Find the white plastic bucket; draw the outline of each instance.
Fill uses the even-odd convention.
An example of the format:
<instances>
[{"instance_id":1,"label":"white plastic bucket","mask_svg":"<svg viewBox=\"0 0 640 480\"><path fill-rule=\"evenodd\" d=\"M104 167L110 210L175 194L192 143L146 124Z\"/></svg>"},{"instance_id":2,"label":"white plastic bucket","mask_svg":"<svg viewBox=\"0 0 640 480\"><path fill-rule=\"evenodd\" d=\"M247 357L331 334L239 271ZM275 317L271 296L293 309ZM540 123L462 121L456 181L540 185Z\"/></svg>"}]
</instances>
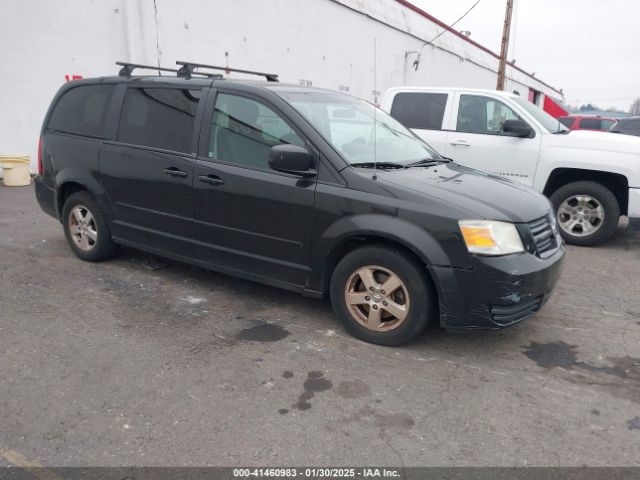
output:
<instances>
[{"instance_id":1,"label":"white plastic bucket","mask_svg":"<svg viewBox=\"0 0 640 480\"><path fill-rule=\"evenodd\" d=\"M26 186L30 185L30 156L8 155L0 155L0 168L2 168L3 176L3 182L5 186Z\"/></svg>"}]
</instances>

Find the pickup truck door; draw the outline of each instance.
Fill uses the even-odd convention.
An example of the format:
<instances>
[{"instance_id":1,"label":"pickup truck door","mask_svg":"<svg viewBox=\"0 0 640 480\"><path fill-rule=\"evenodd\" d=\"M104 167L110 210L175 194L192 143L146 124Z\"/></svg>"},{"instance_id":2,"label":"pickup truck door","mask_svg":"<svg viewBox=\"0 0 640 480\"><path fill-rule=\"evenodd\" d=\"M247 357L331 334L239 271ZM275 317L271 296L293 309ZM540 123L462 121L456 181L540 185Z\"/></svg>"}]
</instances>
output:
<instances>
[{"instance_id":1,"label":"pickup truck door","mask_svg":"<svg viewBox=\"0 0 640 480\"><path fill-rule=\"evenodd\" d=\"M448 132L444 154L461 164L514 180L529 186L533 186L541 145L541 135L533 125L532 138L515 137L502 131L502 123L506 120L526 120L516 112L516 108L509 105L502 99L485 94L470 94L458 92L455 96L450 128Z\"/></svg>"}]
</instances>

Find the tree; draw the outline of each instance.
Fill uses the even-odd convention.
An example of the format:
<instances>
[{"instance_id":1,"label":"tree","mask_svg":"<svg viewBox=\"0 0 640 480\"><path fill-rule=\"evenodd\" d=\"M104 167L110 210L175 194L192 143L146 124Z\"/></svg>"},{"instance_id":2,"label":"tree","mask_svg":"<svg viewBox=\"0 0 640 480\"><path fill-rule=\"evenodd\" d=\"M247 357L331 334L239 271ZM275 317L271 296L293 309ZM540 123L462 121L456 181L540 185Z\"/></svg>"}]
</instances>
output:
<instances>
[{"instance_id":1,"label":"tree","mask_svg":"<svg viewBox=\"0 0 640 480\"><path fill-rule=\"evenodd\" d=\"M640 115L640 97L634 101L630 107L629 112L630 113L633 115Z\"/></svg>"},{"instance_id":2,"label":"tree","mask_svg":"<svg viewBox=\"0 0 640 480\"><path fill-rule=\"evenodd\" d=\"M579 112L596 110L600 110L600 108L590 103L586 104L585 106L585 104L581 105L578 110Z\"/></svg>"}]
</instances>

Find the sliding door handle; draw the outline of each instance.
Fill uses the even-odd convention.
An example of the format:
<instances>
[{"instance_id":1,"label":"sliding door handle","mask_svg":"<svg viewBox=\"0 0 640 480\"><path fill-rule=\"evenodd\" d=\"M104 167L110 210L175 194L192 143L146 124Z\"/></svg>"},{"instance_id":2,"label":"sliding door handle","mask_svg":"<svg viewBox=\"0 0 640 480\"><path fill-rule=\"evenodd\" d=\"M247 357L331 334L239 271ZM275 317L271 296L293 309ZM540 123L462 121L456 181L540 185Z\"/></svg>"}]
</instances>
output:
<instances>
[{"instance_id":1,"label":"sliding door handle","mask_svg":"<svg viewBox=\"0 0 640 480\"><path fill-rule=\"evenodd\" d=\"M197 177L200 181L208 184L213 186L222 185L225 183L222 179L214 175L201 175Z\"/></svg>"},{"instance_id":2,"label":"sliding door handle","mask_svg":"<svg viewBox=\"0 0 640 480\"><path fill-rule=\"evenodd\" d=\"M188 172L183 171L178 169L175 167L164 168L164 173L170 176L183 178L188 176Z\"/></svg>"}]
</instances>

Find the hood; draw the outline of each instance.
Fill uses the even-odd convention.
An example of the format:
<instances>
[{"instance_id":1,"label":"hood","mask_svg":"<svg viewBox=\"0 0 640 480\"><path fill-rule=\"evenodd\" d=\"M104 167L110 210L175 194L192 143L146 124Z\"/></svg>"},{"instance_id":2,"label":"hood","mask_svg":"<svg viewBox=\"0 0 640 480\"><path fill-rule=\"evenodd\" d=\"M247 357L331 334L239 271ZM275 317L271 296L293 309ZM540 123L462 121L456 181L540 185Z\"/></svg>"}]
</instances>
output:
<instances>
[{"instance_id":1,"label":"hood","mask_svg":"<svg viewBox=\"0 0 640 480\"><path fill-rule=\"evenodd\" d=\"M444 204L454 206L469 213L468 219L483 219L514 222L529 222L548 214L551 208L548 199L534 190L506 179L499 177L451 162L432 167L384 170L376 171L379 181L386 182L414 191L427 197L436 199Z\"/></svg>"},{"instance_id":2,"label":"hood","mask_svg":"<svg viewBox=\"0 0 640 480\"><path fill-rule=\"evenodd\" d=\"M544 140L547 145L554 145L569 148L577 148L631 154L638 155L640 160L640 137L628 135L624 135L603 131L574 130L566 134L552 134L544 135Z\"/></svg>"}]
</instances>

